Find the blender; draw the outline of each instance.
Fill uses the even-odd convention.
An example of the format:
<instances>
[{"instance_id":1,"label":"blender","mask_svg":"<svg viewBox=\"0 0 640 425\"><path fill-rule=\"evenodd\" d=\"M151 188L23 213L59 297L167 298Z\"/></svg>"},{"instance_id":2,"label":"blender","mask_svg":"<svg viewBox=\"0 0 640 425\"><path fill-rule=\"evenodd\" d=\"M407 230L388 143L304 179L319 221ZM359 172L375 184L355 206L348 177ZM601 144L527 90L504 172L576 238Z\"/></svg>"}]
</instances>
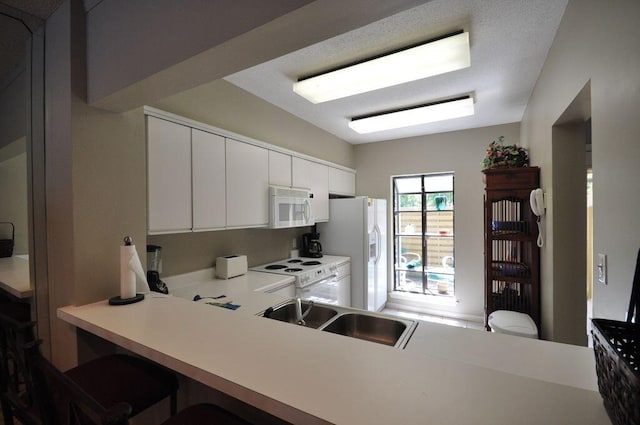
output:
<instances>
[{"instance_id":1,"label":"blender","mask_svg":"<svg viewBox=\"0 0 640 425\"><path fill-rule=\"evenodd\" d=\"M165 283L160 278L160 274L162 271L162 257L161 255L162 247L157 245L147 245L147 280L150 290L161 293L168 294L168 289Z\"/></svg>"}]
</instances>

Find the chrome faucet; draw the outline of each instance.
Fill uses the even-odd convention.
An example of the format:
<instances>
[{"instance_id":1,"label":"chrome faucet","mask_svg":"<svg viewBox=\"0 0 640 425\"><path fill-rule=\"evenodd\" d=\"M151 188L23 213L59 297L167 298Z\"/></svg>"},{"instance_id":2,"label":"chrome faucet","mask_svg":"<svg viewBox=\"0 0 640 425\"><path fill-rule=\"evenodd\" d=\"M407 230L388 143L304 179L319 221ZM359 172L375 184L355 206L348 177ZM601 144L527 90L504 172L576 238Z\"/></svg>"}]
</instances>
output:
<instances>
[{"instance_id":1,"label":"chrome faucet","mask_svg":"<svg viewBox=\"0 0 640 425\"><path fill-rule=\"evenodd\" d=\"M297 324L302 326L306 326L306 323L304 319L309 313L311 309L313 306L313 301L309 301L309 305L305 312L303 314L302 309L302 305L301 298L297 297L295 301L296 313Z\"/></svg>"}]
</instances>

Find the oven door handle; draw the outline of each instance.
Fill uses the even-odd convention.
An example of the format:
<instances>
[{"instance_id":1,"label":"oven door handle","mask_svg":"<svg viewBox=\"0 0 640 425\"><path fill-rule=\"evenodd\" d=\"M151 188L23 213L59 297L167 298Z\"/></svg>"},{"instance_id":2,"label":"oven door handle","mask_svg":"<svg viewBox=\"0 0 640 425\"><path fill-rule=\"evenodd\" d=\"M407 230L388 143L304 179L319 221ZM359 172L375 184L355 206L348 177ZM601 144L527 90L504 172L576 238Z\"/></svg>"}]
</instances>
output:
<instances>
[{"instance_id":1,"label":"oven door handle","mask_svg":"<svg viewBox=\"0 0 640 425\"><path fill-rule=\"evenodd\" d=\"M308 292L312 286L314 286L326 283L336 279L337 278L337 274L333 274L319 281L310 283L301 288L303 293L304 292Z\"/></svg>"}]
</instances>

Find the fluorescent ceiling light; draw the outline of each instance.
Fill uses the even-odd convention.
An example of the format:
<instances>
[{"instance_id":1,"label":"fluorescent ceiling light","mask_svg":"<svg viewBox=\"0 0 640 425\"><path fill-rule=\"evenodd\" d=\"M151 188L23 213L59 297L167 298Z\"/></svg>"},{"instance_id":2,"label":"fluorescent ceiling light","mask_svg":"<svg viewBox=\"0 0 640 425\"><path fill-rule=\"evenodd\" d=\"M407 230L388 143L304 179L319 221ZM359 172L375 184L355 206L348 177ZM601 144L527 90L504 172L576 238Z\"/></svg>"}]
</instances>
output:
<instances>
[{"instance_id":1,"label":"fluorescent ceiling light","mask_svg":"<svg viewBox=\"0 0 640 425\"><path fill-rule=\"evenodd\" d=\"M398 128L405 127L473 115L474 109L473 99L470 95L464 97L412 108L360 118L355 118L349 123L349 127L358 133L363 134Z\"/></svg>"},{"instance_id":2,"label":"fluorescent ceiling light","mask_svg":"<svg viewBox=\"0 0 640 425\"><path fill-rule=\"evenodd\" d=\"M375 58L319 75L303 79L293 84L293 91L315 104L396 85L448 72L465 68L470 66L469 32L461 32L454 35L440 39Z\"/></svg>"}]
</instances>

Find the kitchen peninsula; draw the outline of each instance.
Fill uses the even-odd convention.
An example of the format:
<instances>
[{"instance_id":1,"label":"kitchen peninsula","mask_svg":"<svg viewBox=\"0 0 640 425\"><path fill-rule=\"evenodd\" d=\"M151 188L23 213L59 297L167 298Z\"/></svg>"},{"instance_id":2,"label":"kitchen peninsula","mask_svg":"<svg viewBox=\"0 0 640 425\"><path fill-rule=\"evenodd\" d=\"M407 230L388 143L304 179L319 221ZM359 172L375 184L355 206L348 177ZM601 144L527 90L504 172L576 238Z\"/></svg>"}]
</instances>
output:
<instances>
[{"instance_id":1,"label":"kitchen peninsula","mask_svg":"<svg viewBox=\"0 0 640 425\"><path fill-rule=\"evenodd\" d=\"M0 258L0 289L1 289L16 297L21 299L30 298L33 294L33 290L29 276L29 261L27 256L21 255Z\"/></svg>"},{"instance_id":2,"label":"kitchen peninsula","mask_svg":"<svg viewBox=\"0 0 640 425\"><path fill-rule=\"evenodd\" d=\"M609 423L600 395L595 388L595 370L588 349L424 323L419 323L415 333L405 350L399 349L262 318L256 313L287 299L283 297L254 291L262 284L245 287L250 291L229 294L240 309L231 310L194 302L177 296L149 297L137 304L114 307L104 301L82 306L68 306L58 310L58 317L73 325L166 366L188 377L246 402L292 423L381 424L397 423L408 424L605 424ZM233 281L211 280L190 291L211 288L211 294L231 289ZM494 354L482 338L492 338L492 346L504 347L504 359L486 359ZM516 356L526 367L516 368ZM508 373L498 368L504 362ZM570 373L555 373L563 369L574 371Z\"/></svg>"}]
</instances>

